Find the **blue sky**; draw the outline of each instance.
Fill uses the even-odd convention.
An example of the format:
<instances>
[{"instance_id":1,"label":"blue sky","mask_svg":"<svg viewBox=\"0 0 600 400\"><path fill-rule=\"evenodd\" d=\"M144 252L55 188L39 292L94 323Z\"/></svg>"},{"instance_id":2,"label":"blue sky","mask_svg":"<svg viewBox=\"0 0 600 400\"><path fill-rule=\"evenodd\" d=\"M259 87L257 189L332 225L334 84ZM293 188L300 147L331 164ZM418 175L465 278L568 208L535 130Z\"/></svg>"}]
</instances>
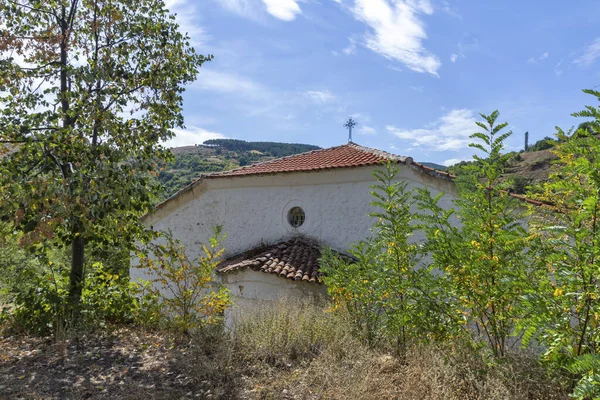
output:
<instances>
[{"instance_id":1,"label":"blue sky","mask_svg":"<svg viewBox=\"0 0 600 400\"><path fill-rule=\"evenodd\" d=\"M359 123L354 132L354 142L411 157L417 160L449 164L472 157L468 136L475 131L478 114L500 110L500 120L509 122L514 134L507 144L509 150L522 149L524 131L530 131L530 143L554 134L556 125L567 128L581 122L569 115L595 100L580 90L600 86L600 1L519 0L168 0L167 6L177 14L181 29L189 33L198 52L214 54L215 59L202 67L197 81L185 92L186 131L179 130L170 145L186 145L217 137L305 143L326 147L346 143L348 134L343 125L350 115Z\"/></svg>"}]
</instances>

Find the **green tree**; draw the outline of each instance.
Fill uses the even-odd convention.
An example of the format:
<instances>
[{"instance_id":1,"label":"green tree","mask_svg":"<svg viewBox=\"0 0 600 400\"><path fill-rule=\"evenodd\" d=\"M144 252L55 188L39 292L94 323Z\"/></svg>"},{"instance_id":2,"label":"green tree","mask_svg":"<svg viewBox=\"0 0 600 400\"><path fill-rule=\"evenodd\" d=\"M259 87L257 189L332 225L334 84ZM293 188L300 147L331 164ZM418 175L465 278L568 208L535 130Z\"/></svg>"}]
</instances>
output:
<instances>
[{"instance_id":1,"label":"green tree","mask_svg":"<svg viewBox=\"0 0 600 400\"><path fill-rule=\"evenodd\" d=\"M584 131L589 135L595 135L599 133L600 133L600 130L598 126L597 121L587 121L578 125L577 130L574 136L580 136L576 133L580 131Z\"/></svg>"},{"instance_id":2,"label":"green tree","mask_svg":"<svg viewBox=\"0 0 600 400\"><path fill-rule=\"evenodd\" d=\"M474 167L471 172L460 176L457 181L458 198L455 202L456 210L447 210L439 204L444 194L432 197L427 189L420 189L417 195L419 206L422 210L423 226L427 239L424 250L431 254L433 267L441 272L438 284L444 294L438 299L439 308L448 319L448 324L455 323L453 330L466 332L474 343L485 342L496 356L504 356L511 345L510 338L523 315L522 296L529 292L530 277L526 252L526 232L519 222L523 217L522 204L497 186L508 156L502 153L503 144L512 132L501 133L507 123L496 124L499 112L495 111L490 115L481 115L484 121L476 124L485 131L474 133L470 138L478 140L470 146L482 151L487 157L473 156L480 168Z\"/></svg>"},{"instance_id":3,"label":"green tree","mask_svg":"<svg viewBox=\"0 0 600 400\"><path fill-rule=\"evenodd\" d=\"M183 126L182 95L185 84L194 80L201 64L211 58L196 54L187 36L180 33L174 16L169 13L162 0L0 0L0 49L3 57L0 61L0 153L13 152L0 161L0 215L24 233L23 245L50 239L71 247L69 298L76 305L81 297L85 248L91 242L129 246L138 228L138 218L152 203L152 196L157 187L150 187L150 176L159 160L168 158L170 154L160 143L172 136L172 128Z\"/></svg>"},{"instance_id":4,"label":"green tree","mask_svg":"<svg viewBox=\"0 0 600 400\"><path fill-rule=\"evenodd\" d=\"M352 248L350 253L356 260L349 260L326 251L322 261L325 282L334 302L334 307L348 310L355 323L370 342L383 339L394 345L400 354L405 354L410 344L437 335L436 328L440 326L437 319L438 313L431 309L431 277L429 269L416 266L419 260L416 242L412 239L415 229L411 205L413 204L412 191L407 189L407 183L397 179L398 169L389 163L386 169L373 172L378 182L372 187L373 205L375 211L369 214L376 219L373 229L373 238L359 243Z\"/></svg>"},{"instance_id":5,"label":"green tree","mask_svg":"<svg viewBox=\"0 0 600 400\"><path fill-rule=\"evenodd\" d=\"M553 151L558 160L548 181L541 185L538 196L554 206L534 209L535 215L530 224L532 238L536 239L537 261L540 270L546 271L545 278L532 302L534 313L530 323L532 334L536 329L539 334L538 340L546 345L546 358L560 364L569 364L576 358L589 353L597 355L600 350L600 297L598 267L600 263L600 139L590 132L600 131L600 107L587 106L585 110L572 115L577 117L592 118L588 123L580 125L579 129L571 136L559 128L557 134L558 144ZM592 95L600 102L600 92L591 90L583 91ZM599 372L596 363L595 372Z\"/></svg>"}]
</instances>

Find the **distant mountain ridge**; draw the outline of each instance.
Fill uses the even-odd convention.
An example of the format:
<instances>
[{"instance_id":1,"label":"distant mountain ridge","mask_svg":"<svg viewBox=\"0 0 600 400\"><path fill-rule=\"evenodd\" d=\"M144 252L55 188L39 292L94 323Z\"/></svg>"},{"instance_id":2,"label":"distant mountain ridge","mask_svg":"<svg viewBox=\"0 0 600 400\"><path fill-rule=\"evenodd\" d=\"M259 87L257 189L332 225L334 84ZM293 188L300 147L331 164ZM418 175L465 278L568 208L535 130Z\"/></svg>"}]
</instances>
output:
<instances>
[{"instance_id":1,"label":"distant mountain ridge","mask_svg":"<svg viewBox=\"0 0 600 400\"><path fill-rule=\"evenodd\" d=\"M431 162L419 162L421 165L432 168L438 170L445 171L449 168L443 165Z\"/></svg>"},{"instance_id":2,"label":"distant mountain ridge","mask_svg":"<svg viewBox=\"0 0 600 400\"><path fill-rule=\"evenodd\" d=\"M248 142L243 140L231 139L212 139L204 142L204 145L212 147L215 146L231 151L249 152L253 150L269 154L274 157L281 157L319 149L321 148L313 145L293 143L271 142Z\"/></svg>"},{"instance_id":3,"label":"distant mountain ridge","mask_svg":"<svg viewBox=\"0 0 600 400\"><path fill-rule=\"evenodd\" d=\"M320 149L320 147L306 144L271 142L250 142L232 139L215 139L206 141L203 145L182 146L170 149L175 158L174 162L163 166L157 178L164 188L161 200L168 198L192 182L204 173L218 172L273 159Z\"/></svg>"}]
</instances>

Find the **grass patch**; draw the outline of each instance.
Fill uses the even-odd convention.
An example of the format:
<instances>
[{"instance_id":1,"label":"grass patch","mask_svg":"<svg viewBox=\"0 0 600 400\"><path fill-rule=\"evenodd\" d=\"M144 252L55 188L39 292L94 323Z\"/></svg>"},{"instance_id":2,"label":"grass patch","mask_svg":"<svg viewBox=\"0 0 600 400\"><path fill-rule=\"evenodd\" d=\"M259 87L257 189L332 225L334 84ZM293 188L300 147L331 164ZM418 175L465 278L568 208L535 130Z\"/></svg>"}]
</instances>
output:
<instances>
[{"instance_id":1,"label":"grass patch","mask_svg":"<svg viewBox=\"0 0 600 400\"><path fill-rule=\"evenodd\" d=\"M382 349L371 348L358 340L352 331L352 326L342 315L305 303L283 301L245 315L233 332L227 333L219 326L204 327L194 332L188 340L182 342L166 332L126 329L105 334L83 334L75 340L69 337L62 342L31 337L0 337L0 397L32 399L167 399L178 398L227 399L399 399L403 400L568 399L568 386L563 376L553 374L542 367L533 353L519 352L499 361L459 344L443 346L428 345L412 347L403 360Z\"/></svg>"},{"instance_id":2,"label":"grass patch","mask_svg":"<svg viewBox=\"0 0 600 400\"><path fill-rule=\"evenodd\" d=\"M401 360L385 350L370 347L358 340L352 331L352 325L342 315L305 303L283 301L247 314L238 322L234 331L227 338L220 335L207 337L205 331L192 340L188 373L206 382L213 382L211 392L221 398L260 399L403 399L408 400L477 399L568 399L568 381L562 376L551 373L538 363L536 355L528 352L515 353L502 360L494 360L486 355L458 344L443 346L426 345L412 347L406 358Z\"/></svg>"}]
</instances>

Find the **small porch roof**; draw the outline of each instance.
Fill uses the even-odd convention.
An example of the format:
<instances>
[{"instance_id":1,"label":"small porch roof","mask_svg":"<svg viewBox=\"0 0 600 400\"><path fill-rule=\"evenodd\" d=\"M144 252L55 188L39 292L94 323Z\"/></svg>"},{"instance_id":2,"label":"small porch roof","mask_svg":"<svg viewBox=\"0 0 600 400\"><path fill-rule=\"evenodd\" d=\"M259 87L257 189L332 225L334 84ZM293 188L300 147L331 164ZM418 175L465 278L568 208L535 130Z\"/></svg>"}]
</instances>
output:
<instances>
[{"instance_id":1,"label":"small porch roof","mask_svg":"<svg viewBox=\"0 0 600 400\"><path fill-rule=\"evenodd\" d=\"M319 263L322 251L322 246L310 240L303 238L296 238L289 240L272 245L259 247L228 259L219 264L216 271L221 274L231 273L247 269L275 275L287 279L318 284L322 284L322 274ZM341 257L349 261L353 258L339 253Z\"/></svg>"}]
</instances>

